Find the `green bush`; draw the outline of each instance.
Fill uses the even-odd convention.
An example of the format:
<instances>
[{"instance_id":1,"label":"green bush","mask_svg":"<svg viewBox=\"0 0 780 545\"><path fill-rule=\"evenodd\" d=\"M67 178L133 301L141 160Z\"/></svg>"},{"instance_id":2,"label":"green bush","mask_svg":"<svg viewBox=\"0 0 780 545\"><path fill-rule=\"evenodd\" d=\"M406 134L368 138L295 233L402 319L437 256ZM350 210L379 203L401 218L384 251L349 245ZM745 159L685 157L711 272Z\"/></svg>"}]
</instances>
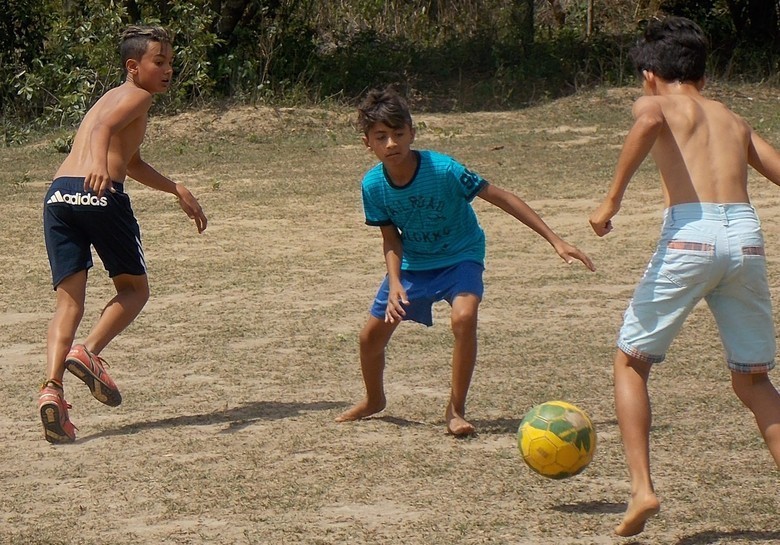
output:
<instances>
[{"instance_id":1,"label":"green bush","mask_svg":"<svg viewBox=\"0 0 780 545\"><path fill-rule=\"evenodd\" d=\"M0 22L0 124L4 144L20 141L34 127L72 126L106 90L123 81L117 50L119 33L129 24L162 24L175 34L175 82L170 91L155 101L156 111L169 113L194 105L218 101L300 104L333 99L354 103L368 88L393 84L407 92L419 107L453 109L508 108L566 94L591 85L623 85L633 80L626 54L639 32L640 21L663 12L689 16L699 21L714 43L709 74L730 79L777 79L780 41L752 39L743 29L759 28L767 22L744 19L741 35L731 19L733 6L759 5L757 0L664 0L659 3L627 3L614 0L594 0L594 17L590 19L583 0L564 3L566 12L554 11L550 2L507 0L171 0L84 0L80 2L56 2L52 0L6 0L9 9Z\"/></svg>"}]
</instances>

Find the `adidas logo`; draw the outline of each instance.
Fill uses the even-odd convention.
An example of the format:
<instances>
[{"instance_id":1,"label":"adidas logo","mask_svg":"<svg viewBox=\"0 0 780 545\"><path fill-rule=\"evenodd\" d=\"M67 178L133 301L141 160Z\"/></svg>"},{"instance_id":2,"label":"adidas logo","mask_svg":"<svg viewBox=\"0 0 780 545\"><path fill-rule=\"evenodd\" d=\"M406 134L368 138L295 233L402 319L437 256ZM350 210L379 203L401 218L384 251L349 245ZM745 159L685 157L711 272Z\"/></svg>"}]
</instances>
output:
<instances>
[{"instance_id":1,"label":"adidas logo","mask_svg":"<svg viewBox=\"0 0 780 545\"><path fill-rule=\"evenodd\" d=\"M98 198L98 197L94 195L78 193L72 194L67 194L63 195L59 189L48 199L47 204L64 203L72 205L89 206L98 206L103 207L107 206L108 202L106 196Z\"/></svg>"}]
</instances>

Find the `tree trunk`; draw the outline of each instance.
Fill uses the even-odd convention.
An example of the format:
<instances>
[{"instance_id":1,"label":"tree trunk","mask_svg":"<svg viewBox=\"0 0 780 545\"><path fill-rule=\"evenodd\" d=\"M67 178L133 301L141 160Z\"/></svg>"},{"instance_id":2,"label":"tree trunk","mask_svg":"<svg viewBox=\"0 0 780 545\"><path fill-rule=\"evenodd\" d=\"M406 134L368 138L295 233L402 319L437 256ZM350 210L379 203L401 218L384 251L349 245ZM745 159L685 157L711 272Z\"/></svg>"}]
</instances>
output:
<instances>
[{"instance_id":1,"label":"tree trunk","mask_svg":"<svg viewBox=\"0 0 780 545\"><path fill-rule=\"evenodd\" d=\"M594 4L593 0L588 0L587 2L586 23L586 27L585 31L586 35L586 38L590 38L593 32Z\"/></svg>"},{"instance_id":2,"label":"tree trunk","mask_svg":"<svg viewBox=\"0 0 780 545\"><path fill-rule=\"evenodd\" d=\"M219 21L217 27L217 33L220 38L228 40L241 20L244 13L251 0L226 0L221 3L220 9L217 13L219 14Z\"/></svg>"},{"instance_id":3,"label":"tree trunk","mask_svg":"<svg viewBox=\"0 0 780 545\"><path fill-rule=\"evenodd\" d=\"M125 6L130 24L138 24L141 20L141 13L138 5L135 0L125 0Z\"/></svg>"},{"instance_id":4,"label":"tree trunk","mask_svg":"<svg viewBox=\"0 0 780 545\"><path fill-rule=\"evenodd\" d=\"M512 21L516 28L519 41L524 45L531 45L534 41L534 33L535 29L534 20L534 0L515 0L512 12Z\"/></svg>"},{"instance_id":5,"label":"tree trunk","mask_svg":"<svg viewBox=\"0 0 780 545\"><path fill-rule=\"evenodd\" d=\"M566 17L566 12L561 4L560 0L548 0L552 10L553 16L556 22L557 27L560 29L565 25Z\"/></svg>"}]
</instances>

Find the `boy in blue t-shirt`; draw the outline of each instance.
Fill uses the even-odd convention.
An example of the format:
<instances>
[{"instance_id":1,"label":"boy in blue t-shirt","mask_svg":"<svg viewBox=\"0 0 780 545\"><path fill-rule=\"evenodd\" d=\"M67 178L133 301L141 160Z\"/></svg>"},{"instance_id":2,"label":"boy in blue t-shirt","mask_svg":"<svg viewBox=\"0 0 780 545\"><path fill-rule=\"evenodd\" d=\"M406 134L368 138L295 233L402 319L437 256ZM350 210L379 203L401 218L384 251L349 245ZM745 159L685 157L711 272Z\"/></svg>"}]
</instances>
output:
<instances>
[{"instance_id":1,"label":"boy in blue t-shirt","mask_svg":"<svg viewBox=\"0 0 780 545\"><path fill-rule=\"evenodd\" d=\"M368 321L360 334L360 361L367 396L337 417L340 422L358 420L382 411L386 405L383 381L386 346L399 323L405 319L432 326L432 304L445 299L451 306L451 322L454 338L451 393L445 416L448 431L457 436L472 434L476 428L465 419L466 398L476 361L478 308L482 298L485 249L485 237L470 202L478 196L510 214L545 238L568 264L580 259L590 271L595 269L588 256L556 235L526 203L513 194L492 185L451 158L435 152L411 150L415 135L410 112L404 99L392 90L370 92L359 108L358 122L364 133L363 142L382 161L364 176L362 190L366 223L381 228L387 274L377 293Z\"/></svg>"}]
</instances>

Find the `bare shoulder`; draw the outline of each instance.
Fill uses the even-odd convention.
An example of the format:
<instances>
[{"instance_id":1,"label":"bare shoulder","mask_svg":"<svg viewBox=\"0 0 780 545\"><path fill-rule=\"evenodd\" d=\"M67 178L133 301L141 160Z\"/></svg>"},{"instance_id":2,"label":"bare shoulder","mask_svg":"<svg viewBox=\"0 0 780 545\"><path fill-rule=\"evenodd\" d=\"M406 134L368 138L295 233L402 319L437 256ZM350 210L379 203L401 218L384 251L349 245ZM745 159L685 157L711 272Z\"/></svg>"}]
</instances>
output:
<instances>
[{"instance_id":1,"label":"bare shoulder","mask_svg":"<svg viewBox=\"0 0 780 545\"><path fill-rule=\"evenodd\" d=\"M93 105L93 109L107 109L109 110L121 107L133 109L146 107L147 109L151 106L153 98L152 94L145 90L132 85L123 84L108 91Z\"/></svg>"},{"instance_id":2,"label":"bare shoulder","mask_svg":"<svg viewBox=\"0 0 780 545\"><path fill-rule=\"evenodd\" d=\"M638 98L634 103L632 109L632 113L635 118L637 118L644 114L650 113L659 115L663 115L663 97L657 96L646 95Z\"/></svg>"},{"instance_id":3,"label":"bare shoulder","mask_svg":"<svg viewBox=\"0 0 780 545\"><path fill-rule=\"evenodd\" d=\"M93 106L88 113L87 116L97 121L111 125L124 125L129 121L146 115L152 104L153 96L149 92L131 85L121 85L105 93Z\"/></svg>"},{"instance_id":4,"label":"bare shoulder","mask_svg":"<svg viewBox=\"0 0 780 545\"><path fill-rule=\"evenodd\" d=\"M717 120L724 124L729 125L741 131L748 133L752 131L751 127L743 117L736 113L723 103L721 101L713 99L707 99L703 102L708 111L708 116Z\"/></svg>"},{"instance_id":5,"label":"bare shoulder","mask_svg":"<svg viewBox=\"0 0 780 545\"><path fill-rule=\"evenodd\" d=\"M138 86L124 84L108 92L116 92L117 101L128 102L135 104L146 104L150 106L153 99L153 95L144 89L137 87Z\"/></svg>"}]
</instances>

